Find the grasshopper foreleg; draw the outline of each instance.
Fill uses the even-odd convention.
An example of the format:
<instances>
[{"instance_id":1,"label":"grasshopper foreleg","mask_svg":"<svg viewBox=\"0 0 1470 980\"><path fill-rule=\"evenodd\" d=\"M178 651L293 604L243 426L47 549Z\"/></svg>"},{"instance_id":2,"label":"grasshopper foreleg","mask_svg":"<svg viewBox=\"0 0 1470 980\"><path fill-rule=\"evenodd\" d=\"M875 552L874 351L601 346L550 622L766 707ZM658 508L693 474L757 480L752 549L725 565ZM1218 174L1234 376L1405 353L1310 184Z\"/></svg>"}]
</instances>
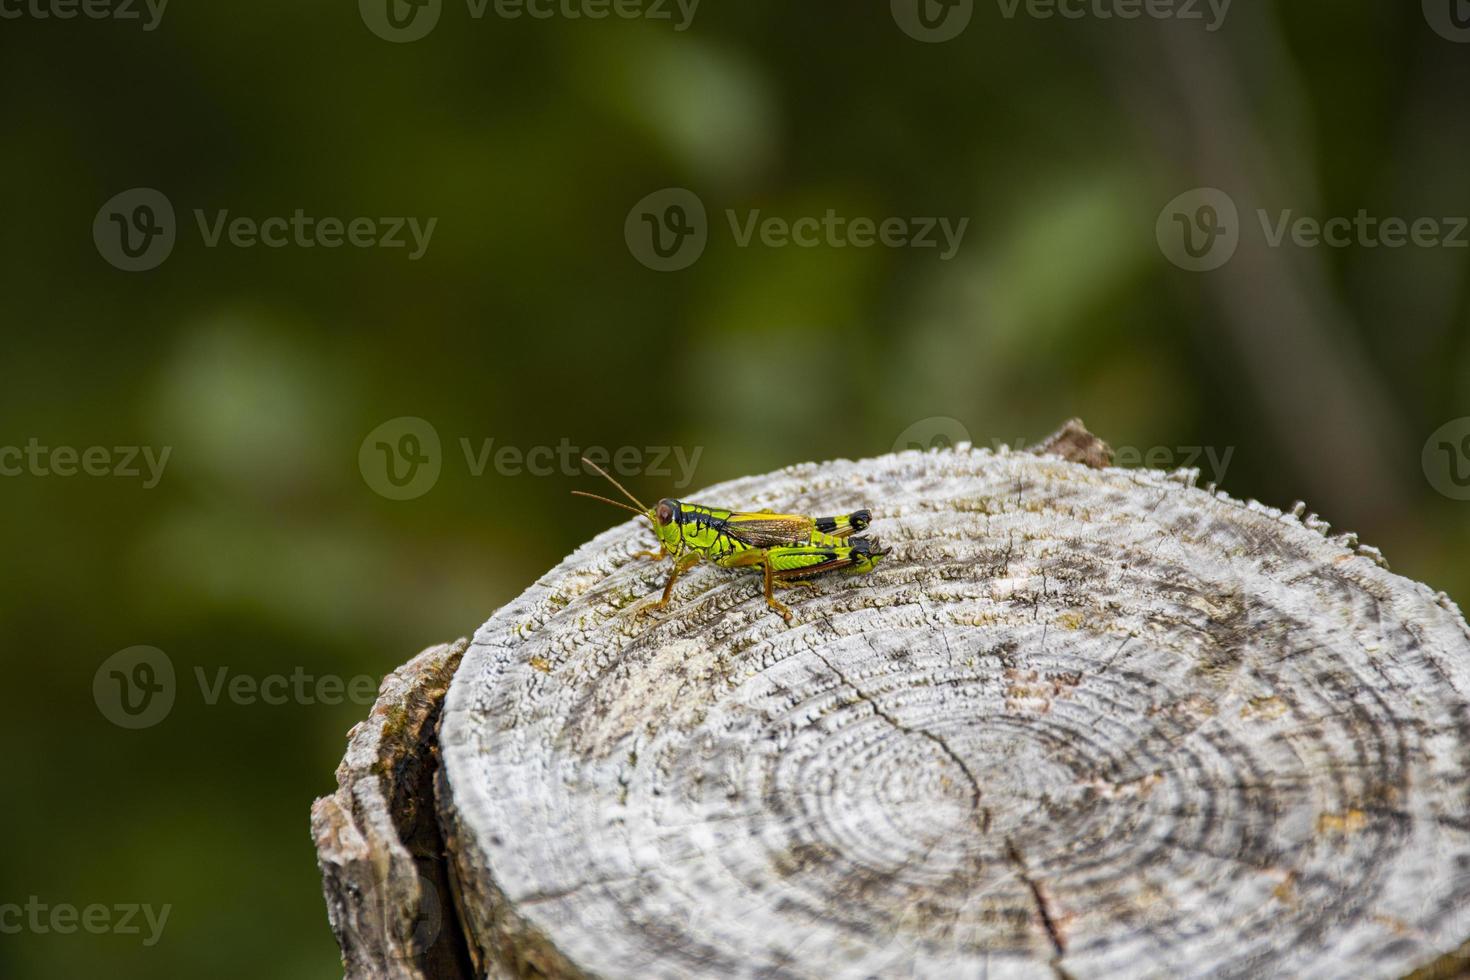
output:
<instances>
[{"instance_id":1,"label":"grasshopper foreleg","mask_svg":"<svg viewBox=\"0 0 1470 980\"><path fill-rule=\"evenodd\" d=\"M703 556L696 552L686 555L676 560L670 575L666 583L661 599L639 610L639 616L650 614L655 610L665 608L670 601L674 585L678 577L699 561Z\"/></svg>"}]
</instances>

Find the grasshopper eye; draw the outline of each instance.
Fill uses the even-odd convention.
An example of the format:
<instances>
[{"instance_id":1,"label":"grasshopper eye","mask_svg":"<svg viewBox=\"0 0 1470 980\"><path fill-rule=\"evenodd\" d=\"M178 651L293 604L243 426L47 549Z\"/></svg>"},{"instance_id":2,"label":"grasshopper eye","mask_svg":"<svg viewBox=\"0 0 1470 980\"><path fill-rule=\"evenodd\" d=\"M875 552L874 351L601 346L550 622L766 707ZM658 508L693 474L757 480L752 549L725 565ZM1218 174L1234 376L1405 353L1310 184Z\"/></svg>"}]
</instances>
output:
<instances>
[{"instance_id":1,"label":"grasshopper eye","mask_svg":"<svg viewBox=\"0 0 1470 980\"><path fill-rule=\"evenodd\" d=\"M661 525L666 525L673 522L674 518L674 511L669 501L665 500L657 504L656 513L658 520Z\"/></svg>"}]
</instances>

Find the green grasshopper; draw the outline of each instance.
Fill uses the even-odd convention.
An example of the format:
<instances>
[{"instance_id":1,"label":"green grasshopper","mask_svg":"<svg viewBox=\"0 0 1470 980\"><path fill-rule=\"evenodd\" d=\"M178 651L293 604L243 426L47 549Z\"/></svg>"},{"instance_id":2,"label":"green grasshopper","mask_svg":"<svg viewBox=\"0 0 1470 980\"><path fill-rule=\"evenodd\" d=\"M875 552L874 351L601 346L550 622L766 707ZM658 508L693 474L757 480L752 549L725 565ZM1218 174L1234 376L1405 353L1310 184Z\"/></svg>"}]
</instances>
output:
<instances>
[{"instance_id":1,"label":"green grasshopper","mask_svg":"<svg viewBox=\"0 0 1470 980\"><path fill-rule=\"evenodd\" d=\"M870 572L887 551L880 548L877 539L853 536L869 527L872 514L864 509L839 517L815 517L768 512L743 513L665 498L649 509L615 479L585 457L582 462L613 484L637 507L591 493L574 490L572 494L593 499L633 512L649 521L659 541L659 551L635 554L656 560L671 556L676 560L660 600L640 610L640 616L667 606L678 577L703 558L727 569L761 566L764 576L764 593L767 605L791 623L791 609L773 596L774 585L816 585L806 580L836 570L854 574Z\"/></svg>"}]
</instances>

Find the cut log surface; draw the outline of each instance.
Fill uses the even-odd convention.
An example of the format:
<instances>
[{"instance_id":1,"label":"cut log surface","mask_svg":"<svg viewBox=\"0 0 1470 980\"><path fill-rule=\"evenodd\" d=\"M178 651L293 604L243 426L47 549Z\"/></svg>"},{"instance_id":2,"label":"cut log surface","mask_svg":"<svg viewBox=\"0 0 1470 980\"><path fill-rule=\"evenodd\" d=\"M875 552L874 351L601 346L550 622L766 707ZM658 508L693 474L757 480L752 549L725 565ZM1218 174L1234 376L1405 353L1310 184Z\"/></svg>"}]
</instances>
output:
<instances>
[{"instance_id":1,"label":"cut log surface","mask_svg":"<svg viewBox=\"0 0 1470 980\"><path fill-rule=\"evenodd\" d=\"M557 977L1399 977L1456 962L1470 933L1470 630L1447 597L1388 571L1378 554L1298 508L1286 512L1194 487L1194 473L1098 468L1095 448L1051 441L1053 455L968 448L801 466L714 487L689 499L722 506L829 514L869 507L889 557L872 573L782 592L796 614L790 627L764 605L759 575L701 565L680 580L666 611L639 616L661 589L670 564L633 556L652 542L647 525L630 520L582 547L478 630L451 684L440 728L440 810L466 933L484 972Z\"/></svg>"}]
</instances>

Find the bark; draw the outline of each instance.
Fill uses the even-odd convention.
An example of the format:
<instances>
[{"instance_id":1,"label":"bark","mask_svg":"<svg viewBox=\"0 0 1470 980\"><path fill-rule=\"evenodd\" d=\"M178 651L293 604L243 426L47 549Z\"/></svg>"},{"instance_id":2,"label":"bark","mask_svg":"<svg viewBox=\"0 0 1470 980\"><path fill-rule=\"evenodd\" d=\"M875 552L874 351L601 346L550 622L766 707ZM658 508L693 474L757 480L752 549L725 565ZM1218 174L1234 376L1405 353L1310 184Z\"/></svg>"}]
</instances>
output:
<instances>
[{"instance_id":1,"label":"bark","mask_svg":"<svg viewBox=\"0 0 1470 980\"><path fill-rule=\"evenodd\" d=\"M427 650L385 679L370 717L350 732L347 753L337 772L338 792L314 802L310 823L323 879L329 920L342 952L346 977L388 980L415 980L474 977L456 910L446 904L454 894L435 815L432 781L438 764L434 732L448 685L468 643L464 639Z\"/></svg>"},{"instance_id":2,"label":"bark","mask_svg":"<svg viewBox=\"0 0 1470 980\"><path fill-rule=\"evenodd\" d=\"M764 606L758 576L700 566L679 581L671 607L656 618L637 614L660 591L668 565L634 557L650 533L632 520L592 540L484 624L463 656L443 707L437 804L453 886L437 899L475 971L502 977L932 977L1450 976L1463 969L1470 919L1470 631L1449 598L1387 571L1379 554L1298 507L1285 513L1194 486L1196 473L1109 469L1107 447L1073 423L1033 452L958 449L802 466L714 487L693 499L727 506L836 513L868 506L890 557L874 572L784 593L796 616L790 628ZM351 921L346 905L327 877L333 922ZM452 975L373 972L347 956L351 977ZM407 899L393 922L413 921Z\"/></svg>"}]
</instances>

